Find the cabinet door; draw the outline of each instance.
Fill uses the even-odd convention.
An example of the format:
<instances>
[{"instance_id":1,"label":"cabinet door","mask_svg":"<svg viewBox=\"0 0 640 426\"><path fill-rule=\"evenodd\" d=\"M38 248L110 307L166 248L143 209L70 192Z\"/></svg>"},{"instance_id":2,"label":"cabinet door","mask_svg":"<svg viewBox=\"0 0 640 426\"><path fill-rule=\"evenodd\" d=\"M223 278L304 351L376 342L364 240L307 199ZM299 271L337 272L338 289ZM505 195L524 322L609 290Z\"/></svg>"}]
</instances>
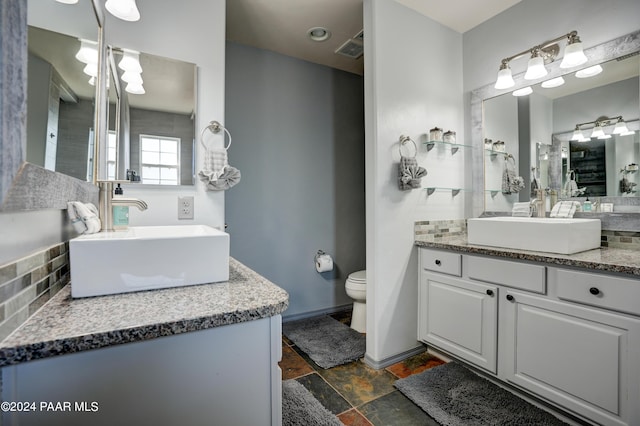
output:
<instances>
[{"instance_id":1,"label":"cabinet door","mask_svg":"<svg viewBox=\"0 0 640 426\"><path fill-rule=\"evenodd\" d=\"M496 374L497 328L497 287L489 285L474 283L427 272L421 271L419 306L419 340L423 341L484 369Z\"/></svg>"},{"instance_id":2,"label":"cabinet door","mask_svg":"<svg viewBox=\"0 0 640 426\"><path fill-rule=\"evenodd\" d=\"M638 405L640 374L640 320L629 317L515 292L509 291L501 297L500 307L505 313L504 334L505 343L501 355L501 375L507 380L600 424L607 425L640 425Z\"/></svg>"}]
</instances>

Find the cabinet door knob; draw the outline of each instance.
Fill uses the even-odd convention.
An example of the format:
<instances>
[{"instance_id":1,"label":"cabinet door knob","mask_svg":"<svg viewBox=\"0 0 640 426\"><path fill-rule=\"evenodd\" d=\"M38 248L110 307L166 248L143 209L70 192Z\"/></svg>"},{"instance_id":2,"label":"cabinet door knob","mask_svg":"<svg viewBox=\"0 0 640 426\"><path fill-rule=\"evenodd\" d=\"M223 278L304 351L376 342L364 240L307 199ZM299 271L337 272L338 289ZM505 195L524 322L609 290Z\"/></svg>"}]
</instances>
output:
<instances>
[{"instance_id":1,"label":"cabinet door knob","mask_svg":"<svg viewBox=\"0 0 640 426\"><path fill-rule=\"evenodd\" d=\"M487 289L486 292L487 295L492 296L494 295L494 291L490 289Z\"/></svg>"},{"instance_id":2,"label":"cabinet door knob","mask_svg":"<svg viewBox=\"0 0 640 426\"><path fill-rule=\"evenodd\" d=\"M438 259L436 259L435 262L435 264L439 266L441 265L441 261Z\"/></svg>"},{"instance_id":3,"label":"cabinet door knob","mask_svg":"<svg viewBox=\"0 0 640 426\"><path fill-rule=\"evenodd\" d=\"M508 294L506 297L507 300L511 302L514 301L514 297L512 295Z\"/></svg>"},{"instance_id":4,"label":"cabinet door knob","mask_svg":"<svg viewBox=\"0 0 640 426\"><path fill-rule=\"evenodd\" d=\"M600 294L600 290L599 289L595 287L591 287L589 290L589 291L592 295L596 295Z\"/></svg>"}]
</instances>

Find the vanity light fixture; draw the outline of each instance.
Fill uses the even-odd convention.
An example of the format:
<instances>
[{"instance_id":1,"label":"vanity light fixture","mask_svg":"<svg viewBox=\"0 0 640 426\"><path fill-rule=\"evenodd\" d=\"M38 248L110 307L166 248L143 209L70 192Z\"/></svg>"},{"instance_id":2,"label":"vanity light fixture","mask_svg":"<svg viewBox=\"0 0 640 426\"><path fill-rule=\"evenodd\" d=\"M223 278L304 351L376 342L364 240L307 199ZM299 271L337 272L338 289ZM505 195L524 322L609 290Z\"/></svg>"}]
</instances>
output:
<instances>
[{"instance_id":1,"label":"vanity light fixture","mask_svg":"<svg viewBox=\"0 0 640 426\"><path fill-rule=\"evenodd\" d=\"M146 93L142 84L128 83L125 89L125 91L132 94L136 94L140 95Z\"/></svg>"},{"instance_id":2,"label":"vanity light fixture","mask_svg":"<svg viewBox=\"0 0 640 426\"><path fill-rule=\"evenodd\" d=\"M588 141L592 138L603 139L610 139L614 135L622 135L622 136L635 134L635 132L629 130L622 116L612 117L614 118L608 118L605 116L593 121L577 124L570 140L582 142ZM594 125L590 138L584 138L581 127L593 124ZM613 131L609 134L605 133L605 127L615 124Z\"/></svg>"},{"instance_id":3,"label":"vanity light fixture","mask_svg":"<svg viewBox=\"0 0 640 426\"><path fill-rule=\"evenodd\" d=\"M140 20L140 13L137 7L135 0L107 0L105 4L105 8L114 16L120 19L131 22Z\"/></svg>"},{"instance_id":4,"label":"vanity light fixture","mask_svg":"<svg viewBox=\"0 0 640 426\"><path fill-rule=\"evenodd\" d=\"M126 71L122 74L121 78L124 82L138 85L142 85L143 84L143 80L140 73L136 73L131 71Z\"/></svg>"},{"instance_id":5,"label":"vanity light fixture","mask_svg":"<svg viewBox=\"0 0 640 426\"><path fill-rule=\"evenodd\" d=\"M538 45L514 55L503 59L500 66L495 86L496 89L507 89L515 85L509 64L512 60L525 56L530 53L531 55L525 75L523 79L530 80L535 80L543 77L548 74L545 64L554 61L560 49L557 43L566 37L567 41L562 62L559 68L568 68L577 66L585 63L588 59L583 51L581 42L576 30Z\"/></svg>"},{"instance_id":6,"label":"vanity light fixture","mask_svg":"<svg viewBox=\"0 0 640 426\"><path fill-rule=\"evenodd\" d=\"M527 87L513 91L512 94L514 96L518 97L522 96L526 96L532 93L533 91L531 87L529 86L527 86Z\"/></svg>"},{"instance_id":7,"label":"vanity light fixture","mask_svg":"<svg viewBox=\"0 0 640 426\"><path fill-rule=\"evenodd\" d=\"M597 65L590 67L580 70L575 73L576 78L587 78L592 77L599 74L603 71L603 69L600 65Z\"/></svg>"},{"instance_id":8,"label":"vanity light fixture","mask_svg":"<svg viewBox=\"0 0 640 426\"><path fill-rule=\"evenodd\" d=\"M78 3L78 0L56 0L57 2L65 4L74 4Z\"/></svg>"},{"instance_id":9,"label":"vanity light fixture","mask_svg":"<svg viewBox=\"0 0 640 426\"><path fill-rule=\"evenodd\" d=\"M547 80L541 83L541 87L546 88L553 88L558 87L564 84L565 80L561 77L557 77L549 80Z\"/></svg>"},{"instance_id":10,"label":"vanity light fixture","mask_svg":"<svg viewBox=\"0 0 640 426\"><path fill-rule=\"evenodd\" d=\"M98 73L98 68L97 63L89 63L87 64L86 64L83 70L83 72L91 77L97 77Z\"/></svg>"},{"instance_id":11,"label":"vanity light fixture","mask_svg":"<svg viewBox=\"0 0 640 426\"><path fill-rule=\"evenodd\" d=\"M76 59L86 64L93 63L97 64L98 60L98 44L99 43L84 39L79 39L80 43L80 48L75 56Z\"/></svg>"},{"instance_id":12,"label":"vanity light fixture","mask_svg":"<svg viewBox=\"0 0 640 426\"><path fill-rule=\"evenodd\" d=\"M137 73L142 73L142 68L140 64L139 57L139 52L127 49L122 49L122 58L118 64L118 67L124 71L129 71Z\"/></svg>"}]
</instances>

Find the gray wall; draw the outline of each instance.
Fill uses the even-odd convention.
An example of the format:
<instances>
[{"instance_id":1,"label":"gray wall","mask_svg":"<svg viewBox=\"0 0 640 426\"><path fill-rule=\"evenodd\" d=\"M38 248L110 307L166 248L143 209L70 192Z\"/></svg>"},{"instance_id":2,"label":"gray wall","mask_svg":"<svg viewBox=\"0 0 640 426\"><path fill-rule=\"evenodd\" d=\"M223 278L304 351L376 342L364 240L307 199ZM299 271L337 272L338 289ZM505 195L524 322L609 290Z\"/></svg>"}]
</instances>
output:
<instances>
[{"instance_id":1,"label":"gray wall","mask_svg":"<svg viewBox=\"0 0 640 426\"><path fill-rule=\"evenodd\" d=\"M68 103L61 100L60 105L58 128L58 141L56 165L56 171L72 176L81 180L87 180L87 169L89 136L94 120L94 101L91 99L78 99L78 103Z\"/></svg>"},{"instance_id":2,"label":"gray wall","mask_svg":"<svg viewBox=\"0 0 640 426\"><path fill-rule=\"evenodd\" d=\"M231 255L290 292L290 306L284 316L298 316L351 303L344 290L344 281L349 273L365 268L364 119L364 97L362 77L263 50L227 42L226 59L226 126L234 137L229 153L229 162L242 172L242 181L226 193L226 219L231 237ZM319 248L333 256L336 268L333 273L317 274L312 259Z\"/></svg>"},{"instance_id":3,"label":"gray wall","mask_svg":"<svg viewBox=\"0 0 640 426\"><path fill-rule=\"evenodd\" d=\"M27 144L26 161L42 166L44 166L47 136L47 129L49 114L49 99L52 68L49 63L36 56L29 54L28 65L27 104Z\"/></svg>"}]
</instances>

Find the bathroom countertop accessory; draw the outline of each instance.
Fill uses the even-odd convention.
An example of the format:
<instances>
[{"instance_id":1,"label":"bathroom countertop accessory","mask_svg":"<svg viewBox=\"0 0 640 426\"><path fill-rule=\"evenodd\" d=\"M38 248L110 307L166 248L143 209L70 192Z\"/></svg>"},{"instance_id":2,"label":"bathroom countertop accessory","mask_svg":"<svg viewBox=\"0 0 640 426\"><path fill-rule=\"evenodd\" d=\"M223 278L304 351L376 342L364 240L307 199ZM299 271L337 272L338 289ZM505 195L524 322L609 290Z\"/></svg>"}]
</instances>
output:
<instances>
[{"instance_id":1,"label":"bathroom countertop accessory","mask_svg":"<svg viewBox=\"0 0 640 426\"><path fill-rule=\"evenodd\" d=\"M113 231L113 206L135 206L141 211L145 211L148 207L147 203L142 200L120 196L114 197L114 184L130 183L126 180L121 181L111 180L104 181L98 181L99 191L99 215L101 222L101 231Z\"/></svg>"}]
</instances>

